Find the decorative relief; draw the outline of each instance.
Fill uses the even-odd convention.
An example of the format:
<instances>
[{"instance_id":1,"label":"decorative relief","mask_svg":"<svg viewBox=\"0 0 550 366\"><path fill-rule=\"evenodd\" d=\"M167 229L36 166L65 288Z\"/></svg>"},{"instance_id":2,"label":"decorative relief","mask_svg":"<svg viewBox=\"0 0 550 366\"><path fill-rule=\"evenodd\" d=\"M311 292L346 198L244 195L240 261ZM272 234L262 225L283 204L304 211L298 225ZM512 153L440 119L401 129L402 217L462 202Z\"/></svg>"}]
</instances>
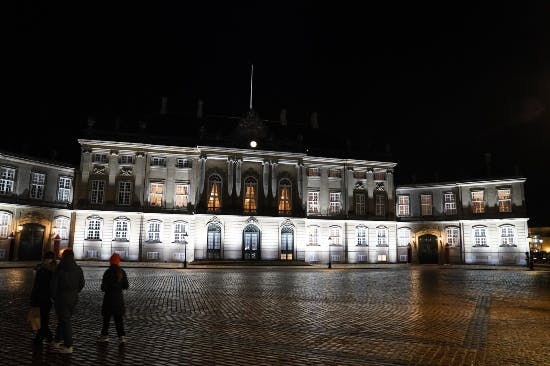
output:
<instances>
[{"instance_id":1,"label":"decorative relief","mask_svg":"<svg viewBox=\"0 0 550 366\"><path fill-rule=\"evenodd\" d=\"M112 155L118 155L119 153L119 151L117 150L111 150L110 153Z\"/></svg>"},{"instance_id":2,"label":"decorative relief","mask_svg":"<svg viewBox=\"0 0 550 366\"><path fill-rule=\"evenodd\" d=\"M378 191L383 191L381 192L385 191L384 182L376 182L376 186L375 190Z\"/></svg>"},{"instance_id":3,"label":"decorative relief","mask_svg":"<svg viewBox=\"0 0 550 366\"><path fill-rule=\"evenodd\" d=\"M252 224L250 223L257 225L258 227L259 223L258 220L253 216L249 217L245 222L245 224Z\"/></svg>"},{"instance_id":4,"label":"decorative relief","mask_svg":"<svg viewBox=\"0 0 550 366\"><path fill-rule=\"evenodd\" d=\"M131 176L133 175L133 171L132 167L124 167L120 168L120 175L123 176Z\"/></svg>"},{"instance_id":5,"label":"decorative relief","mask_svg":"<svg viewBox=\"0 0 550 366\"><path fill-rule=\"evenodd\" d=\"M95 165L94 167L93 165L92 172L94 174L102 175L106 174L106 168L105 166Z\"/></svg>"},{"instance_id":6,"label":"decorative relief","mask_svg":"<svg viewBox=\"0 0 550 366\"><path fill-rule=\"evenodd\" d=\"M363 190L365 189L364 184L365 183L360 181L356 183L354 188L357 190Z\"/></svg>"},{"instance_id":7,"label":"decorative relief","mask_svg":"<svg viewBox=\"0 0 550 366\"><path fill-rule=\"evenodd\" d=\"M136 157L145 157L145 152L141 151L137 151L139 152L136 152Z\"/></svg>"}]
</instances>

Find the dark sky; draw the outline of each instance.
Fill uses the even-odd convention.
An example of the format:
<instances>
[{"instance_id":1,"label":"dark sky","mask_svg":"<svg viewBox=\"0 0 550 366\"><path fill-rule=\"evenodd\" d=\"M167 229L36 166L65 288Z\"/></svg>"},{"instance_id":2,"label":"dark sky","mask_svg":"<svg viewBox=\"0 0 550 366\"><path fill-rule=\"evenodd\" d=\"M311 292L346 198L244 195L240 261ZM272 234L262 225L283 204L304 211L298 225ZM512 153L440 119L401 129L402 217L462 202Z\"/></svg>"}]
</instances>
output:
<instances>
[{"instance_id":1,"label":"dark sky","mask_svg":"<svg viewBox=\"0 0 550 366\"><path fill-rule=\"evenodd\" d=\"M281 108L286 108L289 121L305 122L312 111L318 111L320 128L328 134L339 136L351 132L360 151L362 135L390 145L393 159L397 164L398 183L466 179L472 177L525 175L530 223L550 226L550 200L544 189L550 166L550 20L550 5L545 1L517 2L513 4L456 2L434 5L364 2L362 7L330 2L323 6L311 1L240 3L188 2L160 1L148 6L57 5L26 2L17 14L15 33L8 43L8 89L14 97L9 103L14 117L4 122L12 131L2 150L49 156L55 145L58 159L77 163L79 151L76 142L89 114L98 120L111 121L114 115L160 107L160 96L169 96L169 110L176 105L192 114L198 97L204 99L206 112L227 115L240 115L248 109L250 63L255 65L254 109L264 118L277 118ZM491 167L488 171L483 154L491 153Z\"/></svg>"}]
</instances>

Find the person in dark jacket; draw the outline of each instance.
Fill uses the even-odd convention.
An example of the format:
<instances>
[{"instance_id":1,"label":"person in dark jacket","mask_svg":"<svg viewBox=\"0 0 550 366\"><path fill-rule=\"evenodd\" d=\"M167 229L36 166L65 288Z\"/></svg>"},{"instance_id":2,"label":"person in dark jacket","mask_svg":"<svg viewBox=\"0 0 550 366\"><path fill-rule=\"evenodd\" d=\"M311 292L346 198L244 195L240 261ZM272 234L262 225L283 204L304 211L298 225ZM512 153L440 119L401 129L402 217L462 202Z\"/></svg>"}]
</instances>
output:
<instances>
[{"instance_id":1,"label":"person in dark jacket","mask_svg":"<svg viewBox=\"0 0 550 366\"><path fill-rule=\"evenodd\" d=\"M74 257L74 252L70 249L64 250L60 261L54 273L52 280L52 293L54 301L54 305L58 321L53 345L60 353L72 353L73 349L73 344L71 318L74 313L76 305L78 301L78 295L84 287L85 283L83 272L81 267L76 264ZM63 346L61 346L61 340L63 340Z\"/></svg>"},{"instance_id":2,"label":"person in dark jacket","mask_svg":"<svg viewBox=\"0 0 550 366\"><path fill-rule=\"evenodd\" d=\"M52 303L51 287L50 286L53 274L56 268L56 263L54 253L51 251L47 251L44 255L43 261L39 264L34 280L31 296L31 307L40 307L40 327L35 336L34 341L36 345L41 345L43 340L46 339L49 343L54 338L49 326L49 322Z\"/></svg>"},{"instance_id":3,"label":"person in dark jacket","mask_svg":"<svg viewBox=\"0 0 550 366\"><path fill-rule=\"evenodd\" d=\"M119 344L124 344L126 341L126 335L123 322L123 316L125 312L125 308L123 294L123 290L128 289L129 285L126 273L120 266L121 259L119 253L114 253L110 259L110 267L105 271L102 279L101 288L104 294L101 312L103 317L103 323L99 342L108 342L108 331L111 317L114 317L115 326L119 340Z\"/></svg>"}]
</instances>

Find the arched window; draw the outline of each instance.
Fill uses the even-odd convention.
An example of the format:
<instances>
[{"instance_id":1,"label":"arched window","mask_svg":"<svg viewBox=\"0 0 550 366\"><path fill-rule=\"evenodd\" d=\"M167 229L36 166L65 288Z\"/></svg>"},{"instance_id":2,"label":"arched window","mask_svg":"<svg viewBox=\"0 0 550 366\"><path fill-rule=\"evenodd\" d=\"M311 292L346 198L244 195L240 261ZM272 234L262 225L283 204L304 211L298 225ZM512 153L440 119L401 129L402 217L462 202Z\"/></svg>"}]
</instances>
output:
<instances>
[{"instance_id":1,"label":"arched window","mask_svg":"<svg viewBox=\"0 0 550 366\"><path fill-rule=\"evenodd\" d=\"M0 212L0 238L7 238L10 232L9 231L11 225L12 215L11 213L5 212Z\"/></svg>"},{"instance_id":2,"label":"arched window","mask_svg":"<svg viewBox=\"0 0 550 366\"><path fill-rule=\"evenodd\" d=\"M207 207L209 212L217 212L221 210L222 183L222 180L220 176L216 174L214 174L209 177L208 183L209 185L208 196L208 200Z\"/></svg>"},{"instance_id":3,"label":"arched window","mask_svg":"<svg viewBox=\"0 0 550 366\"><path fill-rule=\"evenodd\" d=\"M255 213L257 209L257 180L252 177L248 177L245 179L244 192L244 213Z\"/></svg>"},{"instance_id":4,"label":"arched window","mask_svg":"<svg viewBox=\"0 0 550 366\"><path fill-rule=\"evenodd\" d=\"M367 246L368 244L368 228L364 225L358 225L356 228L357 241L356 245L361 246Z\"/></svg>"},{"instance_id":5,"label":"arched window","mask_svg":"<svg viewBox=\"0 0 550 366\"><path fill-rule=\"evenodd\" d=\"M398 246L403 247L405 247L409 245L411 238L411 230L408 228L400 228L398 231Z\"/></svg>"},{"instance_id":6,"label":"arched window","mask_svg":"<svg viewBox=\"0 0 550 366\"><path fill-rule=\"evenodd\" d=\"M388 231L387 227L383 226L379 226L378 228L377 226L377 246L381 247L385 247L388 246Z\"/></svg>"},{"instance_id":7,"label":"arched window","mask_svg":"<svg viewBox=\"0 0 550 366\"><path fill-rule=\"evenodd\" d=\"M173 223L173 232L174 242L179 243L185 243L187 234L187 223L184 221L177 221Z\"/></svg>"},{"instance_id":8,"label":"arched window","mask_svg":"<svg viewBox=\"0 0 550 366\"><path fill-rule=\"evenodd\" d=\"M281 179L279 183L279 197L278 210L280 214L291 214L291 184L290 180L286 179Z\"/></svg>"},{"instance_id":9,"label":"arched window","mask_svg":"<svg viewBox=\"0 0 550 366\"><path fill-rule=\"evenodd\" d=\"M487 227L483 226L476 226L472 228L473 236L473 246L475 247L479 247L488 246L487 241Z\"/></svg>"},{"instance_id":10,"label":"arched window","mask_svg":"<svg viewBox=\"0 0 550 366\"><path fill-rule=\"evenodd\" d=\"M128 241L129 239L130 225L130 220L126 217L118 217L114 219L114 234L113 236L115 241Z\"/></svg>"},{"instance_id":11,"label":"arched window","mask_svg":"<svg viewBox=\"0 0 550 366\"><path fill-rule=\"evenodd\" d=\"M101 217L97 216L91 216L86 219L86 236L85 236L87 240L101 240L102 238L102 234L103 220Z\"/></svg>"},{"instance_id":12,"label":"arched window","mask_svg":"<svg viewBox=\"0 0 550 366\"><path fill-rule=\"evenodd\" d=\"M70 220L68 217L62 216L57 216L54 220L54 228L55 234L60 236L59 237L63 240L65 240L69 239L70 224Z\"/></svg>"},{"instance_id":13,"label":"arched window","mask_svg":"<svg viewBox=\"0 0 550 366\"><path fill-rule=\"evenodd\" d=\"M162 240L160 240L161 234L161 221L159 220L152 220L148 221L146 226L147 232L147 242L154 243L158 243Z\"/></svg>"},{"instance_id":14,"label":"arched window","mask_svg":"<svg viewBox=\"0 0 550 366\"><path fill-rule=\"evenodd\" d=\"M515 227L512 225L503 225L499 227L499 245L502 246L516 246L515 235Z\"/></svg>"},{"instance_id":15,"label":"arched window","mask_svg":"<svg viewBox=\"0 0 550 366\"><path fill-rule=\"evenodd\" d=\"M281 260L293 260L294 242L294 229L289 226L284 226L281 230Z\"/></svg>"}]
</instances>

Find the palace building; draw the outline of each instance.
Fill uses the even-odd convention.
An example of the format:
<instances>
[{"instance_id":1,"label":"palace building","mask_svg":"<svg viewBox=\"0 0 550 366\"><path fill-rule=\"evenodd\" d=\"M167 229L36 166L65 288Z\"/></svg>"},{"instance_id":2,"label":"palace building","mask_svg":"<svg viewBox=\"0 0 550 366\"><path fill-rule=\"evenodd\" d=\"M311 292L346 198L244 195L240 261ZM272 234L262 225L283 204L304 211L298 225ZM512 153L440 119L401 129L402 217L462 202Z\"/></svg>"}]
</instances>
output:
<instances>
[{"instance_id":1,"label":"palace building","mask_svg":"<svg viewBox=\"0 0 550 366\"><path fill-rule=\"evenodd\" d=\"M219 261L297 261L313 263L343 263L510 264L521 265L529 248L524 188L525 178L486 179L442 183L396 186L394 180L397 162L322 156L303 148L305 135L295 132L278 135L277 129L292 129L282 117L278 126L270 126L251 109L246 115L233 121L233 127L221 131L226 139L200 140L205 131L217 129L203 120L196 127L197 135L184 140L158 138L147 132L141 140L119 133L89 133L78 141L81 147L80 164L77 168L8 153L0 153L0 260L39 260L45 250L72 248L79 260L107 260L116 251L127 261L184 262ZM139 127L145 130L147 122L142 121ZM194 145L190 141L209 142ZM288 136L297 136L290 142Z\"/></svg>"}]
</instances>

